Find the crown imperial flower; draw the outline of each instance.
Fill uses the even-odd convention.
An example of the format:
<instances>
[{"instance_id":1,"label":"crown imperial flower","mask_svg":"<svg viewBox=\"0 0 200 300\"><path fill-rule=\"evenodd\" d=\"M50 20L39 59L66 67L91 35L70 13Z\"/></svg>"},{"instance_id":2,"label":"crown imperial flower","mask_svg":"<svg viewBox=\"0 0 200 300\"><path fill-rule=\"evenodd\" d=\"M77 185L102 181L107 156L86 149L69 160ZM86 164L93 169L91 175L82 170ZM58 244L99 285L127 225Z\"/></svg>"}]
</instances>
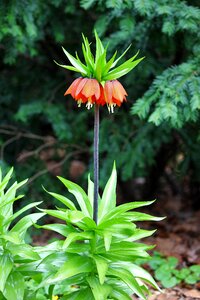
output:
<instances>
[{"instance_id":1,"label":"crown imperial flower","mask_svg":"<svg viewBox=\"0 0 200 300\"><path fill-rule=\"evenodd\" d=\"M83 103L85 103L87 108L91 108L93 104L102 105L107 104L109 112L113 112L116 105L121 106L122 102L126 100L127 93L120 82L117 79L123 76L132 70L144 57L136 59L138 52L132 57L120 65L116 66L129 49L130 46L125 50L123 54L116 59L117 52L107 61L106 57L107 53L107 45L105 48L100 40L96 31L95 30L96 48L95 58L91 51L90 44L87 39L83 34L82 50L85 62L83 63L76 52L76 57L73 56L63 48L65 54L73 66L65 65L61 65L55 62L60 66L66 69L80 73L82 77L76 79L67 90L64 95L70 94L77 102L79 107Z\"/></svg>"},{"instance_id":2,"label":"crown imperial flower","mask_svg":"<svg viewBox=\"0 0 200 300\"><path fill-rule=\"evenodd\" d=\"M126 100L127 93L121 84L118 80L106 81L104 87L95 79L84 78L80 77L73 81L73 82L64 94L65 96L69 94L76 100L80 107L82 103L86 103L86 107L89 109L94 104L103 105L107 104L109 111L113 112L114 106L121 106L122 102Z\"/></svg>"},{"instance_id":3,"label":"crown imperial flower","mask_svg":"<svg viewBox=\"0 0 200 300\"><path fill-rule=\"evenodd\" d=\"M67 96L65 95L71 94L71 95L77 102L79 107L82 103L86 103L87 108L89 109L93 104L98 102L100 98L100 95L101 91L99 82L95 79L83 78L78 78L73 82L67 90L64 95Z\"/></svg>"}]
</instances>

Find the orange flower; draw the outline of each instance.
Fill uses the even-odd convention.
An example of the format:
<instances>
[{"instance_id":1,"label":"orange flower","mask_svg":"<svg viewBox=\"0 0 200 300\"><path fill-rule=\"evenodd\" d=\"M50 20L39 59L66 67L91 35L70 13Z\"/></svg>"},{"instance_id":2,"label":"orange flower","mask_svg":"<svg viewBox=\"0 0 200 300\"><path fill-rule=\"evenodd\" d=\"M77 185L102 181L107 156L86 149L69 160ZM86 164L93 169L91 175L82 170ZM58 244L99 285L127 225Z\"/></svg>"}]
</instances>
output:
<instances>
[{"instance_id":1,"label":"orange flower","mask_svg":"<svg viewBox=\"0 0 200 300\"><path fill-rule=\"evenodd\" d=\"M88 109L92 107L93 104L98 103L98 101L100 98L100 86L99 82L95 79L84 78L80 77L73 82L67 90L64 95L67 96L65 95L71 94L72 97L78 102L78 106L85 102Z\"/></svg>"},{"instance_id":2,"label":"orange flower","mask_svg":"<svg viewBox=\"0 0 200 300\"><path fill-rule=\"evenodd\" d=\"M122 102L127 100L126 99L127 93L120 82L117 80L114 80L110 81L106 81L103 89L104 95L104 100L108 107L109 111L113 112L116 105L119 106L121 106Z\"/></svg>"},{"instance_id":3,"label":"orange flower","mask_svg":"<svg viewBox=\"0 0 200 300\"><path fill-rule=\"evenodd\" d=\"M73 82L64 94L65 96L69 94L76 100L79 107L82 103L86 103L87 109L91 108L94 104L103 105L107 104L109 111L113 112L116 105L121 107L122 102L126 100L127 93L121 84L118 80L114 80L106 81L104 85L102 85L95 79L84 78L80 77Z\"/></svg>"}]
</instances>

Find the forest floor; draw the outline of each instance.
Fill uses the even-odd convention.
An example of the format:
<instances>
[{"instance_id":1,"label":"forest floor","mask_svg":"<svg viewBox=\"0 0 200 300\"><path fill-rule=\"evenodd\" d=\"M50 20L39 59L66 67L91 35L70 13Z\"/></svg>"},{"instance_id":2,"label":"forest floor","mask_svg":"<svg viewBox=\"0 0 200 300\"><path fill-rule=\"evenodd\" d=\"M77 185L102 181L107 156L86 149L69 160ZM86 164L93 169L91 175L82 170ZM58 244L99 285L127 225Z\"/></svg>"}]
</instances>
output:
<instances>
[{"instance_id":1,"label":"forest floor","mask_svg":"<svg viewBox=\"0 0 200 300\"><path fill-rule=\"evenodd\" d=\"M157 228L156 233L151 237L145 239L145 243L156 245L155 250L167 257L172 256L176 257L179 261L179 267L188 267L192 265L200 265L200 210L196 210L192 209L192 203L189 201L183 201L183 198L173 196L168 198L162 197L153 204L153 207L147 212L157 216L167 216L162 222L150 223L146 225L148 229ZM180 284L173 288L162 289L163 293L156 291L151 291L152 295L148 297L148 300L183 300L200 299L200 280L196 285ZM139 298L133 297L134 300ZM143 227L144 223L140 226Z\"/></svg>"}]
</instances>

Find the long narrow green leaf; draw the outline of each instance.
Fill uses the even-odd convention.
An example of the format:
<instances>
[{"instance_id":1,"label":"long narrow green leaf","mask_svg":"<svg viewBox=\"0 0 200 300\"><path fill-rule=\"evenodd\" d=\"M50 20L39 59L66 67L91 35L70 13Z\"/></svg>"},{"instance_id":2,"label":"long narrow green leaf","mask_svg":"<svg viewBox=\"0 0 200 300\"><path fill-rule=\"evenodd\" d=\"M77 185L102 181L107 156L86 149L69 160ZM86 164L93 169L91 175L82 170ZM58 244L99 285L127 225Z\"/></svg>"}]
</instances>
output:
<instances>
[{"instance_id":1,"label":"long narrow green leaf","mask_svg":"<svg viewBox=\"0 0 200 300\"><path fill-rule=\"evenodd\" d=\"M92 257L95 262L96 265L99 278L100 284L104 284L105 279L108 268L108 261L101 256L99 255L93 255Z\"/></svg>"},{"instance_id":2,"label":"long narrow green leaf","mask_svg":"<svg viewBox=\"0 0 200 300\"><path fill-rule=\"evenodd\" d=\"M25 286L24 277L18 272L14 272L12 273L11 273L6 282L5 289L3 293L6 299L9 300L23 300L24 298L24 292Z\"/></svg>"},{"instance_id":3,"label":"long narrow green leaf","mask_svg":"<svg viewBox=\"0 0 200 300\"><path fill-rule=\"evenodd\" d=\"M0 191L3 191L6 187L8 183L12 176L14 168L13 170L13 166L8 172L4 178L3 179L0 185Z\"/></svg>"},{"instance_id":4,"label":"long narrow green leaf","mask_svg":"<svg viewBox=\"0 0 200 300\"><path fill-rule=\"evenodd\" d=\"M121 267L122 268L109 268L108 273L109 275L114 276L118 278L124 282L125 283L126 283L129 288L141 298L141 299L146 300L146 298L142 289L139 284L136 280L132 275L131 272Z\"/></svg>"},{"instance_id":5,"label":"long narrow green leaf","mask_svg":"<svg viewBox=\"0 0 200 300\"><path fill-rule=\"evenodd\" d=\"M117 64L127 52L130 48L131 47L131 43L122 54L122 55L117 58L111 66L111 68L114 68ZM132 61L136 58L139 53L139 51L132 57L131 58Z\"/></svg>"},{"instance_id":6,"label":"long narrow green leaf","mask_svg":"<svg viewBox=\"0 0 200 300\"><path fill-rule=\"evenodd\" d=\"M114 54L106 64L103 68L102 75L106 74L112 66L114 61L117 54L117 50Z\"/></svg>"},{"instance_id":7,"label":"long narrow green leaf","mask_svg":"<svg viewBox=\"0 0 200 300\"><path fill-rule=\"evenodd\" d=\"M80 240L89 240L93 238L94 236L94 234L90 232L82 232L78 233L70 233L65 241L63 245L63 249L66 250L67 248L72 242Z\"/></svg>"},{"instance_id":8,"label":"long narrow green leaf","mask_svg":"<svg viewBox=\"0 0 200 300\"><path fill-rule=\"evenodd\" d=\"M145 58L143 57L139 59L132 62L130 62L126 61L125 63L118 67L108 73L109 74L105 76L105 80L113 80L119 78L123 76L129 72L139 64L139 62L143 60Z\"/></svg>"},{"instance_id":9,"label":"long narrow green leaf","mask_svg":"<svg viewBox=\"0 0 200 300\"><path fill-rule=\"evenodd\" d=\"M94 184L92 180L90 178L90 173L88 176L88 194L87 192L88 198L89 200L92 208L93 210L93 206L94 192Z\"/></svg>"},{"instance_id":10,"label":"long narrow green leaf","mask_svg":"<svg viewBox=\"0 0 200 300\"><path fill-rule=\"evenodd\" d=\"M68 180L61 177L58 177L61 182L68 188L69 192L73 194L75 197L82 211L86 216L91 217L92 217L92 207L86 193L84 191L80 186Z\"/></svg>"},{"instance_id":11,"label":"long narrow green leaf","mask_svg":"<svg viewBox=\"0 0 200 300\"><path fill-rule=\"evenodd\" d=\"M30 227L38 220L46 214L44 213L34 213L29 215L28 215L24 217L19 221L17 223L10 231L10 232L14 232L18 233L18 234L21 238L23 240L27 230Z\"/></svg>"},{"instance_id":12,"label":"long narrow green leaf","mask_svg":"<svg viewBox=\"0 0 200 300\"><path fill-rule=\"evenodd\" d=\"M9 232L6 234L2 234L1 237L3 240L8 241L14 244L20 244L22 241L17 233L15 232L13 233Z\"/></svg>"},{"instance_id":13,"label":"long narrow green leaf","mask_svg":"<svg viewBox=\"0 0 200 300\"><path fill-rule=\"evenodd\" d=\"M98 213L99 223L105 214L106 214L116 206L116 188L117 178L116 167L114 163L113 168L113 169L110 177L103 192L102 199L99 206L99 211Z\"/></svg>"},{"instance_id":14,"label":"long narrow green leaf","mask_svg":"<svg viewBox=\"0 0 200 300\"><path fill-rule=\"evenodd\" d=\"M134 202L122 204L116 207L110 211L102 218L101 222L115 218L119 216L127 211L135 209L141 207L151 205L156 200L150 201Z\"/></svg>"},{"instance_id":15,"label":"long narrow green leaf","mask_svg":"<svg viewBox=\"0 0 200 300\"><path fill-rule=\"evenodd\" d=\"M79 69L72 66L71 66L60 64L54 60L55 63L59 66L66 69L77 72L81 72L81 70L79 70Z\"/></svg>"},{"instance_id":16,"label":"long narrow green leaf","mask_svg":"<svg viewBox=\"0 0 200 300\"><path fill-rule=\"evenodd\" d=\"M62 47L63 50L65 54L71 63L75 68L79 70L79 72L80 72L86 75L87 73L87 67L82 63L75 58L67 51Z\"/></svg>"},{"instance_id":17,"label":"long narrow green leaf","mask_svg":"<svg viewBox=\"0 0 200 300\"><path fill-rule=\"evenodd\" d=\"M145 213L135 212L129 212L125 214L126 219L132 222L141 221L161 221L166 218L164 217L156 217Z\"/></svg>"},{"instance_id":18,"label":"long narrow green leaf","mask_svg":"<svg viewBox=\"0 0 200 300\"><path fill-rule=\"evenodd\" d=\"M13 203L18 200L24 197L24 195L20 195L8 201L2 201L2 203L0 205L0 209L5 206L9 204Z\"/></svg>"},{"instance_id":19,"label":"long narrow green leaf","mask_svg":"<svg viewBox=\"0 0 200 300\"><path fill-rule=\"evenodd\" d=\"M93 276L89 276L91 277L87 277L87 282L88 282L92 292L95 300L103 300L107 299L112 289L112 287L107 284L103 284L102 286L98 280L98 279Z\"/></svg>"},{"instance_id":20,"label":"long narrow green leaf","mask_svg":"<svg viewBox=\"0 0 200 300\"><path fill-rule=\"evenodd\" d=\"M139 229L135 229L135 230L132 236L131 236L127 239L125 240L129 241L133 241L132 242L143 238L146 237L148 237L152 235L157 231L155 230L145 230L138 228Z\"/></svg>"},{"instance_id":21,"label":"long narrow green leaf","mask_svg":"<svg viewBox=\"0 0 200 300\"><path fill-rule=\"evenodd\" d=\"M92 71L94 68L94 60L90 47L90 45L87 38L82 34L83 40L84 42L82 44L82 48L86 64L91 68Z\"/></svg>"},{"instance_id":22,"label":"long narrow green leaf","mask_svg":"<svg viewBox=\"0 0 200 300\"><path fill-rule=\"evenodd\" d=\"M104 52L105 50L101 41L99 38L97 33L96 30L94 31L96 42L96 51L95 62L95 66L97 66L97 61L98 63L99 58Z\"/></svg>"},{"instance_id":23,"label":"long narrow green leaf","mask_svg":"<svg viewBox=\"0 0 200 300\"><path fill-rule=\"evenodd\" d=\"M69 295L63 297L62 296L63 300L70 300L68 299L73 300L94 300L93 293L92 295L91 289L87 288L84 288L79 291L75 291L75 292L69 294Z\"/></svg>"},{"instance_id":24,"label":"long narrow green leaf","mask_svg":"<svg viewBox=\"0 0 200 300\"><path fill-rule=\"evenodd\" d=\"M0 291L3 292L4 290L5 285L8 277L13 267L13 261L10 255L11 254L4 253L6 254L1 254L0 259Z\"/></svg>"},{"instance_id":25,"label":"long narrow green leaf","mask_svg":"<svg viewBox=\"0 0 200 300\"><path fill-rule=\"evenodd\" d=\"M46 192L61 202L67 207L72 210L77 210L73 202L66 197L62 195L52 192L49 192L45 189Z\"/></svg>"},{"instance_id":26,"label":"long narrow green leaf","mask_svg":"<svg viewBox=\"0 0 200 300\"><path fill-rule=\"evenodd\" d=\"M16 182L9 188L3 197L3 201L2 202L7 204L8 205L3 206L1 210L1 214L7 218L8 218L12 215L13 211L13 203L16 197L16 193L17 189L24 185L27 181L27 179L23 181L18 183Z\"/></svg>"},{"instance_id":27,"label":"long narrow green leaf","mask_svg":"<svg viewBox=\"0 0 200 300\"><path fill-rule=\"evenodd\" d=\"M88 273L92 271L93 267L92 261L88 257L77 255L75 255L71 254L71 259L70 259L63 264L63 265L53 277L48 279L47 282L49 284L53 284L57 282L60 282L68 278L81 273Z\"/></svg>"},{"instance_id":28,"label":"long narrow green leaf","mask_svg":"<svg viewBox=\"0 0 200 300\"><path fill-rule=\"evenodd\" d=\"M9 249L13 256L15 256L15 262L16 262L18 256L20 259L29 260L39 260L40 258L40 257L34 250L30 245L24 244L11 244L10 246L9 244Z\"/></svg>"},{"instance_id":29,"label":"long narrow green leaf","mask_svg":"<svg viewBox=\"0 0 200 300\"><path fill-rule=\"evenodd\" d=\"M156 289L160 291L160 288L159 287L151 275L145 270L139 266L134 264L127 264L127 269L129 269L129 270L133 275L135 277L139 278L143 280L152 286Z\"/></svg>"},{"instance_id":30,"label":"long narrow green leaf","mask_svg":"<svg viewBox=\"0 0 200 300\"><path fill-rule=\"evenodd\" d=\"M7 200L8 199L9 199L10 196L14 194L13 193L15 194L16 190L18 189L25 184L28 180L29 179L27 179L23 180L24 181L18 183L16 182L8 189L5 195Z\"/></svg>"},{"instance_id":31,"label":"long narrow green leaf","mask_svg":"<svg viewBox=\"0 0 200 300\"><path fill-rule=\"evenodd\" d=\"M52 253L52 252L48 255L44 257L45 258L41 260L37 267L37 270L44 273L49 272L51 273L51 277L56 273L58 269L62 267L65 262L69 260L69 257L71 257L71 253L69 256L68 253L66 253L57 251L57 252ZM41 286L45 286L47 284L45 283L41 283Z\"/></svg>"},{"instance_id":32,"label":"long narrow green leaf","mask_svg":"<svg viewBox=\"0 0 200 300\"><path fill-rule=\"evenodd\" d=\"M55 217L64 221L67 221L68 217L68 213L63 211L54 210L46 209L39 209L39 210L44 212L44 213L49 215Z\"/></svg>"},{"instance_id":33,"label":"long narrow green leaf","mask_svg":"<svg viewBox=\"0 0 200 300\"><path fill-rule=\"evenodd\" d=\"M103 54L100 56L99 57L96 64L95 71L94 75L99 82L101 82L102 78L103 66L105 65L106 61L106 49Z\"/></svg>"},{"instance_id":34,"label":"long narrow green leaf","mask_svg":"<svg viewBox=\"0 0 200 300\"><path fill-rule=\"evenodd\" d=\"M46 270L40 270L38 267L38 265L40 261L35 261L33 262L27 262L24 264L20 264L17 268L17 269L23 276L27 276L29 277L33 275L33 276L39 274L41 272L47 272L48 270L44 269ZM50 267L49 264L48 267Z\"/></svg>"},{"instance_id":35,"label":"long narrow green leaf","mask_svg":"<svg viewBox=\"0 0 200 300\"><path fill-rule=\"evenodd\" d=\"M45 229L47 230L51 230L56 232L66 237L67 237L70 233L75 232L75 228L73 227L69 227L68 225L64 224L59 224L53 223L55 224L39 225L35 224L34 226L37 228Z\"/></svg>"},{"instance_id":36,"label":"long narrow green leaf","mask_svg":"<svg viewBox=\"0 0 200 300\"><path fill-rule=\"evenodd\" d=\"M106 251L109 251L112 239L112 232L105 230L103 232L104 243Z\"/></svg>"},{"instance_id":37,"label":"long narrow green leaf","mask_svg":"<svg viewBox=\"0 0 200 300\"><path fill-rule=\"evenodd\" d=\"M36 207L38 205L42 203L42 201L38 202L34 202L27 205L18 211L9 218L6 220L5 221L4 225L8 225L9 224L19 216L26 211L32 208L32 207Z\"/></svg>"},{"instance_id":38,"label":"long narrow green leaf","mask_svg":"<svg viewBox=\"0 0 200 300\"><path fill-rule=\"evenodd\" d=\"M116 223L109 226L109 229L107 229L112 235L112 236L117 238L120 239L126 239L131 236L132 236L135 230L136 225L130 222L121 222L118 224ZM105 228L105 223L104 226Z\"/></svg>"},{"instance_id":39,"label":"long narrow green leaf","mask_svg":"<svg viewBox=\"0 0 200 300\"><path fill-rule=\"evenodd\" d=\"M110 295L110 297L113 297L114 299L127 300L132 300L131 296L126 293L126 292L121 289L120 289L115 286L113 286L113 289Z\"/></svg>"}]
</instances>

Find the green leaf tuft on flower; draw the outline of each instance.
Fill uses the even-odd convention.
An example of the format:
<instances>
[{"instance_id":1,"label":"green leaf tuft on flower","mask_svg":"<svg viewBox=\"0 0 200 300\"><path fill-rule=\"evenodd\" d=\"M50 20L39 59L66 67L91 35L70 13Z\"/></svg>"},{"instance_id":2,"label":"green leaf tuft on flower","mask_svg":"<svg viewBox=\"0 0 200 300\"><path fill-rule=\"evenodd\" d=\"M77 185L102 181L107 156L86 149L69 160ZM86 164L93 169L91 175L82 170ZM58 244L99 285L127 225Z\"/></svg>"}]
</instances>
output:
<instances>
[{"instance_id":1,"label":"green leaf tuft on flower","mask_svg":"<svg viewBox=\"0 0 200 300\"><path fill-rule=\"evenodd\" d=\"M108 45L104 47L95 29L94 33L95 34L96 46L96 52L94 57L91 50L90 44L87 38L82 34L83 39L82 48L83 55L84 59L84 63L80 60L78 55L76 52L76 57L72 56L63 46L62 48L65 54L72 65L71 66L60 64L55 61L56 64L66 69L76 72L81 73L82 77L92 78L96 79L99 83L103 83L108 80L115 80L123 76L129 72L134 68L135 68L138 63L144 59L144 57L140 58L136 60L135 59L139 53L139 51L133 56L129 59L117 67L118 62L122 59L129 49L130 49L131 45L123 52L123 54L116 59L117 52L115 52L113 56L107 61L107 51Z\"/></svg>"}]
</instances>

